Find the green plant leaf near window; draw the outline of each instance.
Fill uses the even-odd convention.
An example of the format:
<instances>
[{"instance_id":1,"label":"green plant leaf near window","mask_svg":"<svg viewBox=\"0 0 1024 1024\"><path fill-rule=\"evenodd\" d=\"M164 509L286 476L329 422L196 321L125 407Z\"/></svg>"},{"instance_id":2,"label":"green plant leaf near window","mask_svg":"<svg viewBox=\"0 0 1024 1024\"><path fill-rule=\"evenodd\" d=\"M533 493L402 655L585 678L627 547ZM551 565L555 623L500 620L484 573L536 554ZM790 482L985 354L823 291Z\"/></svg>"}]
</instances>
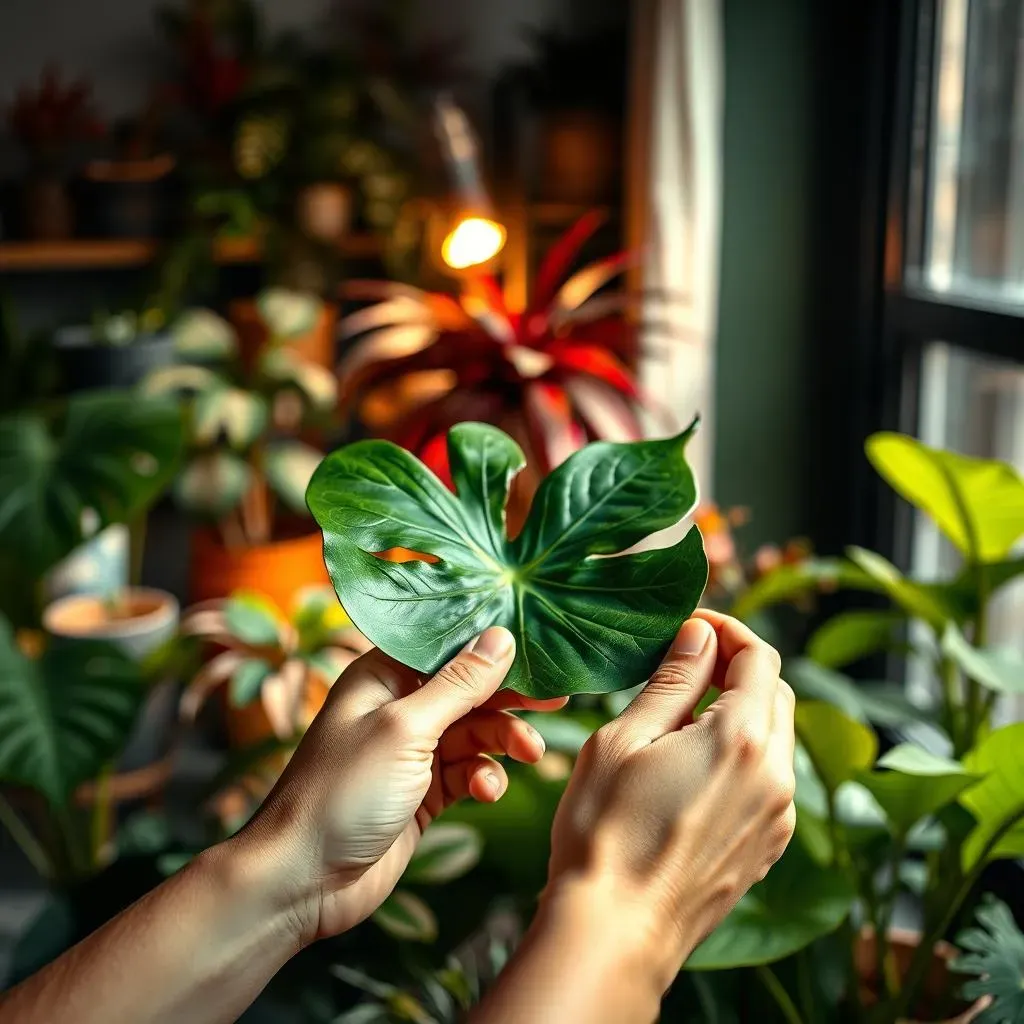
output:
<instances>
[{"instance_id":1,"label":"green plant leaf near window","mask_svg":"<svg viewBox=\"0 0 1024 1024\"><path fill-rule=\"evenodd\" d=\"M183 426L178 404L170 400L142 399L133 394L97 392L73 397L58 433L40 416L26 414L0 419L0 546L28 571L42 574L86 539L83 522L91 517L97 530L112 523L131 521L156 499L173 475L183 445Z\"/></svg>"},{"instance_id":2,"label":"green plant leaf near window","mask_svg":"<svg viewBox=\"0 0 1024 1024\"><path fill-rule=\"evenodd\" d=\"M920 584L904 577L892 563L877 553L858 547L851 547L846 551L850 560L876 582L880 591L884 593L909 616L921 618L940 631L954 615L954 611L943 598L937 588L926 584Z\"/></svg>"},{"instance_id":3,"label":"green plant leaf near window","mask_svg":"<svg viewBox=\"0 0 1024 1024\"><path fill-rule=\"evenodd\" d=\"M953 624L949 624L942 638L942 653L954 661L969 679L974 680L989 689L1002 694L1024 694L1024 657L1015 648L1005 647L974 648Z\"/></svg>"},{"instance_id":4,"label":"green plant leaf near window","mask_svg":"<svg viewBox=\"0 0 1024 1024\"><path fill-rule=\"evenodd\" d=\"M1024 1020L1024 937L1007 905L987 893L975 914L977 925L958 933L955 944L964 952L951 963L950 968L958 973L976 975L976 979L964 984L962 990L963 999L973 1002L987 996L992 1002L971 1019L977 1024L1018 1024Z\"/></svg>"},{"instance_id":5,"label":"green plant leaf near window","mask_svg":"<svg viewBox=\"0 0 1024 1024\"><path fill-rule=\"evenodd\" d=\"M993 731L963 757L964 769L975 774L985 776L979 783L966 790L960 797L960 803L969 810L978 823L962 847L962 862L965 870L970 870L981 858L994 859L1024 856L1024 723L1017 723Z\"/></svg>"},{"instance_id":6,"label":"green plant leaf near window","mask_svg":"<svg viewBox=\"0 0 1024 1024\"><path fill-rule=\"evenodd\" d=\"M814 592L828 592L840 589L857 589L877 592L882 588L862 570L845 559L835 558L809 558L790 564L783 564L762 576L743 591L732 608L732 615L745 620L764 609L783 602L797 599Z\"/></svg>"},{"instance_id":7,"label":"green plant leaf near window","mask_svg":"<svg viewBox=\"0 0 1024 1024\"><path fill-rule=\"evenodd\" d=\"M718 927L691 955L684 968L688 970L717 970L770 963L792 955L816 940L836 930L849 913L855 894L852 880L839 869L820 866L798 842L793 842L765 878L750 889Z\"/></svg>"},{"instance_id":8,"label":"green plant leaf near window","mask_svg":"<svg viewBox=\"0 0 1024 1024\"><path fill-rule=\"evenodd\" d=\"M898 493L933 519L941 530L970 562L992 562L1005 558L1024 530L1024 482L1013 467L1001 461L980 459L931 448L908 436L881 432L869 438L866 444L868 458L879 473Z\"/></svg>"},{"instance_id":9,"label":"green plant leaf near window","mask_svg":"<svg viewBox=\"0 0 1024 1024\"><path fill-rule=\"evenodd\" d=\"M357 627L384 651L421 672L434 672L487 626L504 625L516 635L517 653L505 686L538 697L627 689L648 677L664 655L675 633L697 605L708 575L700 532L692 528L674 547L620 555L655 532L678 523L694 506L697 486L683 453L694 427L669 440L592 444L577 452L542 481L520 535L508 539L504 513L510 482L526 461L514 441L495 427L465 422L448 432L449 462L457 494L452 494L414 455L386 441L361 441L328 455L314 474L307 493L308 505L324 533L325 562L343 605ZM399 548L419 554L414 561L394 562L377 556Z\"/></svg>"},{"instance_id":10,"label":"green plant leaf near window","mask_svg":"<svg viewBox=\"0 0 1024 1024\"><path fill-rule=\"evenodd\" d=\"M936 812L954 800L980 777L965 770L960 762L932 754L922 748L909 744L901 744L888 752L878 761L876 769L859 775L857 780L866 787L885 812L895 834L905 836L913 825Z\"/></svg>"},{"instance_id":11,"label":"green plant leaf near window","mask_svg":"<svg viewBox=\"0 0 1024 1024\"><path fill-rule=\"evenodd\" d=\"M825 667L837 668L891 647L896 628L905 621L905 616L897 612L868 610L841 613L825 622L809 639L807 647L808 656Z\"/></svg>"},{"instance_id":12,"label":"green plant leaf near window","mask_svg":"<svg viewBox=\"0 0 1024 1024\"><path fill-rule=\"evenodd\" d=\"M877 751L877 737L867 725L850 717L832 705L821 701L800 701L797 705L795 715L797 734L808 754L816 772L826 789L834 793L842 783L853 779L874 762Z\"/></svg>"},{"instance_id":13,"label":"green plant leaf near window","mask_svg":"<svg viewBox=\"0 0 1024 1024\"><path fill-rule=\"evenodd\" d=\"M78 785L96 776L105 764L121 750L145 693L138 665L113 646L96 641L77 641L72 645L50 646L39 660L28 659L19 651L9 625L0 619L0 781L25 785L41 793L54 806L66 806Z\"/></svg>"}]
</instances>

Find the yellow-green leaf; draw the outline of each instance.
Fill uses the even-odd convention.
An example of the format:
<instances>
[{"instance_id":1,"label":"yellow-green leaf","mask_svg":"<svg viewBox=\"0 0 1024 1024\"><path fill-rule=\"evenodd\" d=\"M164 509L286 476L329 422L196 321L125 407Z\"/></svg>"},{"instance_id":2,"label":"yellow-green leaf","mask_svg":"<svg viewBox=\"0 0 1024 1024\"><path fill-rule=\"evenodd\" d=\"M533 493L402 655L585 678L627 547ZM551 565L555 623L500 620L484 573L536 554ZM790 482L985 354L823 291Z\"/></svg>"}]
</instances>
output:
<instances>
[{"instance_id":1,"label":"yellow-green leaf","mask_svg":"<svg viewBox=\"0 0 1024 1024\"><path fill-rule=\"evenodd\" d=\"M942 651L948 657L952 658L968 678L998 693L1014 695L1024 693L1024 657L1016 648L1005 647L974 648L956 626L950 622L942 638Z\"/></svg>"},{"instance_id":2,"label":"yellow-green leaf","mask_svg":"<svg viewBox=\"0 0 1024 1024\"><path fill-rule=\"evenodd\" d=\"M1024 482L1013 467L1001 461L974 458L932 448L911 437L893 433L878 433L867 440L866 452L874 467L900 495L931 517L950 540L971 562L990 562L1005 558L1024 531Z\"/></svg>"},{"instance_id":3,"label":"yellow-green leaf","mask_svg":"<svg viewBox=\"0 0 1024 1024\"><path fill-rule=\"evenodd\" d=\"M797 705L795 714L797 733L821 781L829 791L835 792L843 782L854 778L874 762L877 751L877 739L870 727L849 717L833 705L819 701L801 701Z\"/></svg>"},{"instance_id":4,"label":"yellow-green leaf","mask_svg":"<svg viewBox=\"0 0 1024 1024\"><path fill-rule=\"evenodd\" d=\"M970 811L978 823L968 836L961 851L964 870L968 870L981 858L994 859L1024 856L1024 793L1024 723L1017 723L993 731L962 758L965 770L985 777L961 795L960 803Z\"/></svg>"},{"instance_id":5,"label":"yellow-green leaf","mask_svg":"<svg viewBox=\"0 0 1024 1024\"><path fill-rule=\"evenodd\" d=\"M919 584L904 577L894 565L882 556L874 552L854 546L847 549L849 559L876 581L883 592L909 615L922 619L940 632L952 616L951 610L928 586Z\"/></svg>"},{"instance_id":6,"label":"yellow-green leaf","mask_svg":"<svg viewBox=\"0 0 1024 1024\"><path fill-rule=\"evenodd\" d=\"M896 627L906 620L902 613L887 611L859 610L839 614L825 622L810 638L807 645L807 656L825 667L838 668L887 648L891 645Z\"/></svg>"},{"instance_id":7,"label":"yellow-green leaf","mask_svg":"<svg viewBox=\"0 0 1024 1024\"><path fill-rule=\"evenodd\" d=\"M231 325L221 317L207 309L192 309L182 314L171 329L178 355L189 359L212 360L222 360L235 356L237 349L237 336Z\"/></svg>"}]
</instances>

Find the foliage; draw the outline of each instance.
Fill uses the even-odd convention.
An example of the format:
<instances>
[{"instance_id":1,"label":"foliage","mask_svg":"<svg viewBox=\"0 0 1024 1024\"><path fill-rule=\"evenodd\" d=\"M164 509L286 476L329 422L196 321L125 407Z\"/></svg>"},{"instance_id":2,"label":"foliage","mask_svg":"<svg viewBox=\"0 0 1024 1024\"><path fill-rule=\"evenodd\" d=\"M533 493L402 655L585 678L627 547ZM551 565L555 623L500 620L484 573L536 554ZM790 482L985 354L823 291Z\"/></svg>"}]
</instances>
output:
<instances>
[{"instance_id":1,"label":"foliage","mask_svg":"<svg viewBox=\"0 0 1024 1024\"><path fill-rule=\"evenodd\" d=\"M647 679L665 653L673 636L699 600L708 573L699 531L693 530L671 548L619 554L657 531L677 524L693 507L696 488L683 451L696 426L669 440L593 444L574 454L542 482L522 531L512 541L506 536L505 507L512 478L525 461L513 439L485 424L460 424L448 433L448 458L455 496L412 454L386 441L360 441L328 456L311 479L307 501L325 536L325 559L336 589L353 621L383 650L418 670L432 673L488 625L505 624L517 637L517 654L504 685L537 698L627 688ZM398 547L409 553L403 562L377 557Z\"/></svg>"},{"instance_id":2,"label":"foliage","mask_svg":"<svg viewBox=\"0 0 1024 1024\"><path fill-rule=\"evenodd\" d=\"M214 689L227 684L231 705L241 707L259 700L276 735L281 741L293 740L305 727L305 695L314 682L325 689L331 686L345 667L369 646L351 623L329 588L312 587L298 593L289 618L264 595L241 591L224 600L207 602L193 607L183 617L180 628L182 637L217 645L221 650L202 666L185 688L181 706L183 715L191 720Z\"/></svg>"},{"instance_id":3,"label":"foliage","mask_svg":"<svg viewBox=\"0 0 1024 1024\"><path fill-rule=\"evenodd\" d=\"M813 863L790 898L793 919L799 918L801 887L813 892L817 870L838 872L855 899L829 926L848 950L842 995L850 1019L886 1024L905 1018L920 1007L933 950L973 892L987 862L1024 853L1024 724L994 729L990 720L996 697L1024 689L1024 660L1016 653L987 646L987 612L992 595L1024 569L1009 553L1024 532L1024 483L1009 465L934 450L903 435L881 434L867 441L868 456L888 482L938 526L964 559L953 579L916 581L873 552L851 547L845 559L807 559L780 565L737 596L736 608L747 617L773 604L804 599L827 588L859 590L873 595L873 608L841 612L811 635L807 658L789 662L784 671L797 693L797 855ZM835 669L884 650L905 653L911 623L916 655L936 667L936 699L931 707L915 707L890 686L859 687ZM898 970L889 934L896 897L905 886L922 900L923 937L905 970ZM861 1006L862 991L854 972L854 921L862 920L877 934L874 1007ZM969 998L996 993L989 983L998 975L1005 980L1009 964L993 965L984 959L994 942L977 931L967 933L969 969L990 978L967 987ZM729 938L747 923L750 912L742 903L707 942L724 954L713 966L729 966L729 952L747 947ZM761 974L792 1020L815 1013L803 990L790 997L780 975ZM988 908L979 916L988 932L1002 934L1008 959L1016 947L1006 930L1008 916ZM753 954L743 962L763 964L799 950L800 943L776 954L768 938L749 943ZM908 739L880 756L875 727L896 728ZM791 925L787 901L780 901L772 936ZM761 886L784 881L792 849ZM1014 1019L990 1008L980 1020ZM699 947L693 967L701 968L704 947ZM1004 999L1012 990L996 980ZM926 854L924 865L912 857L915 851Z\"/></svg>"},{"instance_id":4,"label":"foliage","mask_svg":"<svg viewBox=\"0 0 1024 1024\"><path fill-rule=\"evenodd\" d=\"M295 355L286 341L311 329L320 314L320 301L303 294L271 289L258 296L257 303L265 335L257 352L245 353L232 326L209 310L191 310L182 315L173 328L179 363L153 371L142 385L143 393L153 395L175 394L187 399L190 451L175 486L176 500L194 515L218 522L226 543L265 544L273 534L275 516L272 501L275 495L290 513L304 513L304 490L321 454L293 436L305 425L327 417L336 403L335 380L328 371Z\"/></svg>"},{"instance_id":5,"label":"foliage","mask_svg":"<svg viewBox=\"0 0 1024 1024\"><path fill-rule=\"evenodd\" d=\"M588 440L630 441L642 436L637 415L646 402L626 363L633 349L633 327L622 314L636 301L625 293L595 294L627 268L629 254L614 254L565 277L582 247L602 223L602 216L592 212L583 217L549 251L538 272L530 302L521 314L507 309L497 280L479 271L463 278L463 293L457 297L386 282L352 283L347 290L354 298L383 300L351 314L342 325L345 338L357 338L338 369L343 402L351 402L368 426L416 454L445 481L449 479L444 437L449 427L465 419L492 423L516 437L536 474L548 472Z\"/></svg>"},{"instance_id":6,"label":"foliage","mask_svg":"<svg viewBox=\"0 0 1024 1024\"><path fill-rule=\"evenodd\" d=\"M978 1024L1020 1024L1024 1019L1024 937L1008 907L989 894L976 911L977 926L962 931L957 937L957 944L965 951L952 965L952 970L977 976L977 980L967 982L963 987L964 998L972 1001L988 996L989 1003L974 1020Z\"/></svg>"}]
</instances>

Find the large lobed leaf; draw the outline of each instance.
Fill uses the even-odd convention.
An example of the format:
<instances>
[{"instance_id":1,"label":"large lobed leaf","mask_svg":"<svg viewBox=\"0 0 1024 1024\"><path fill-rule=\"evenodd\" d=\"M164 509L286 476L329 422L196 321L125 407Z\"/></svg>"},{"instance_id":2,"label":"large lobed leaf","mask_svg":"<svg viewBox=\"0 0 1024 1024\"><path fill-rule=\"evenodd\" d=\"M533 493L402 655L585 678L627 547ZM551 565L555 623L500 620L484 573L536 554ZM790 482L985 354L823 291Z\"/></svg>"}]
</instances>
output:
<instances>
[{"instance_id":1,"label":"large lobed leaf","mask_svg":"<svg viewBox=\"0 0 1024 1024\"><path fill-rule=\"evenodd\" d=\"M315 471L307 493L307 504L324 533L325 560L339 597L356 626L384 651L421 672L434 672L488 625L506 625L516 636L518 653L504 685L538 697L625 689L647 678L664 655L675 632L697 605L708 575L700 533L693 528L673 548L618 554L681 520L695 505L696 484L683 452L694 427L672 439L621 444L595 443L576 453L542 481L520 535L510 540L504 524L509 483L525 462L521 449L504 432L484 424L464 423L448 432L449 461L456 495L411 454L386 441L362 441L330 454ZM398 563L375 557L398 547L434 557Z\"/></svg>"},{"instance_id":2,"label":"large lobed leaf","mask_svg":"<svg viewBox=\"0 0 1024 1024\"><path fill-rule=\"evenodd\" d=\"M27 659L18 649L8 624L0 619L0 782L11 782L33 788L58 807L67 803L76 787L91 778L122 748L145 693L139 666L113 646L95 641L50 647L39 661Z\"/></svg>"},{"instance_id":3,"label":"large lobed leaf","mask_svg":"<svg viewBox=\"0 0 1024 1024\"><path fill-rule=\"evenodd\" d=\"M976 979L963 984L962 996L971 1002L986 997L991 1001L973 1020L978 1024L1021 1024L1024 1020L1024 937L1008 906L988 893L976 913L977 926L964 930L957 936L956 943L965 952L950 965L952 969L960 973L976 975Z\"/></svg>"},{"instance_id":4,"label":"large lobed leaf","mask_svg":"<svg viewBox=\"0 0 1024 1024\"><path fill-rule=\"evenodd\" d=\"M996 730L981 740L978 745L963 757L965 771L984 777L982 781L968 789L960 797L960 801L971 813L978 822L962 847L962 862L965 870L969 870L981 859L1017 858L1024 855L1024 723L1016 723Z\"/></svg>"},{"instance_id":5,"label":"large lobed leaf","mask_svg":"<svg viewBox=\"0 0 1024 1024\"><path fill-rule=\"evenodd\" d=\"M41 574L84 541L83 520L88 510L99 529L112 523L129 521L153 502L172 478L183 443L183 428L179 406L171 399L141 398L135 394L98 392L74 397L69 404L61 438L54 436L43 419L32 415L13 416L0 421L0 545L29 570Z\"/></svg>"}]
</instances>

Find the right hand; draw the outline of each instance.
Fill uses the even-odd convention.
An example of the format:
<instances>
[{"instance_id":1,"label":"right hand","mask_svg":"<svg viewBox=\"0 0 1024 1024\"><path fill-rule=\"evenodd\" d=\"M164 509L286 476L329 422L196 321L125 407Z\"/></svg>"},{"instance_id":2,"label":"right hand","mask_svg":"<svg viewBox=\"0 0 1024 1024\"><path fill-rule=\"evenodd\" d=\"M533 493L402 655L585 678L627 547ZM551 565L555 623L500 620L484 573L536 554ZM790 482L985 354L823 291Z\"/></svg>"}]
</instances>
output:
<instances>
[{"instance_id":1,"label":"right hand","mask_svg":"<svg viewBox=\"0 0 1024 1024\"><path fill-rule=\"evenodd\" d=\"M682 627L668 655L644 689L616 720L602 727L583 747L553 825L549 883L544 899L557 901L566 889L611 895L620 914L619 934L634 933L643 950L659 960L666 986L692 950L724 917L753 883L761 880L785 849L794 831L794 695L781 679L779 654L736 619L702 609ZM721 694L694 722L694 711L711 685Z\"/></svg>"}]
</instances>

